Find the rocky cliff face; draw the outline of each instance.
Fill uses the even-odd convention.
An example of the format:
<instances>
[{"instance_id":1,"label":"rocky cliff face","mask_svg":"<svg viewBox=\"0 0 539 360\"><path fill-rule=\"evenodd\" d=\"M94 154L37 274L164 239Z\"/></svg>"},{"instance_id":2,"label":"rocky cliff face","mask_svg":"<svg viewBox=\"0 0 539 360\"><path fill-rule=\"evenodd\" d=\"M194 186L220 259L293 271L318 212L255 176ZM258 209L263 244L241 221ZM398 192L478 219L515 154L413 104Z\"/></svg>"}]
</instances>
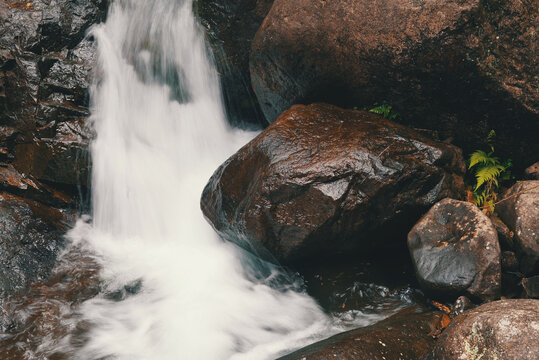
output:
<instances>
[{"instance_id":1,"label":"rocky cliff face","mask_svg":"<svg viewBox=\"0 0 539 360\"><path fill-rule=\"evenodd\" d=\"M87 148L91 133L84 122L88 115L90 77L95 59L95 45L91 38L86 37L89 27L105 19L108 0L40 0L31 2L10 0L0 3L0 168L9 169L12 178L20 178L24 183L32 182L32 186L18 186L0 173L0 183L10 183L8 190L55 205L72 205L76 184L86 185L88 176L88 155Z\"/></svg>"}]
</instances>

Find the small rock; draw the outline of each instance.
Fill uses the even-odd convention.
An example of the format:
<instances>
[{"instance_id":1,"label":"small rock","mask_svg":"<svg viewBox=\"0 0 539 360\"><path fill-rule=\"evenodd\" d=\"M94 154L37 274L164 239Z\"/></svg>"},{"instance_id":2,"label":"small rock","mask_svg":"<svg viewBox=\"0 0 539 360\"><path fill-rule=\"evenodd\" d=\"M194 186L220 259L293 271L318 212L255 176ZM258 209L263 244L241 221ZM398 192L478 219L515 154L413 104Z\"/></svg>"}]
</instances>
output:
<instances>
[{"instance_id":1,"label":"small rock","mask_svg":"<svg viewBox=\"0 0 539 360\"><path fill-rule=\"evenodd\" d=\"M467 312L455 318L442 334L432 350L423 360L477 360L481 359L488 360L536 360L539 353L539 300L502 300L489 303Z\"/></svg>"},{"instance_id":2,"label":"small rock","mask_svg":"<svg viewBox=\"0 0 539 360\"><path fill-rule=\"evenodd\" d=\"M426 291L439 296L446 296L455 297L462 294L466 294L476 299L485 300L492 300L500 296L501 278L500 249L496 232L489 218L481 212L479 208L468 202L464 202L451 199L444 199L433 206L429 211L413 228L408 235L408 245L420 284Z\"/></svg>"},{"instance_id":3,"label":"small rock","mask_svg":"<svg viewBox=\"0 0 539 360\"><path fill-rule=\"evenodd\" d=\"M520 269L525 274L535 274L539 272L539 180L531 180L517 183L499 197L506 200L497 205L496 210L504 222L514 233L514 241L516 253L520 261Z\"/></svg>"},{"instance_id":4,"label":"small rock","mask_svg":"<svg viewBox=\"0 0 539 360\"><path fill-rule=\"evenodd\" d=\"M465 296L459 296L453 305L451 314L453 317L456 316L460 315L466 311L473 309L475 306L471 300Z\"/></svg>"}]
</instances>

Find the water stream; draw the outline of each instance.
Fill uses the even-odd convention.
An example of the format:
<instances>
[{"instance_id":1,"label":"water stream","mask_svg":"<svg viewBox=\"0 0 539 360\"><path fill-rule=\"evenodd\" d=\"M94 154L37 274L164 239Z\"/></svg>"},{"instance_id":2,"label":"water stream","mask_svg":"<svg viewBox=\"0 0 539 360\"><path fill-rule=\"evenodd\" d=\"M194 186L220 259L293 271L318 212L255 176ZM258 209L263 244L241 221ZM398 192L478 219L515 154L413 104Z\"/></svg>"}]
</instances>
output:
<instances>
[{"instance_id":1,"label":"water stream","mask_svg":"<svg viewBox=\"0 0 539 360\"><path fill-rule=\"evenodd\" d=\"M76 353L80 359L97 359L111 356L115 359L262 359L306 342L310 337L318 335L328 327L328 319L311 298L294 290L294 283L280 283L277 289L269 285L275 277L283 278L268 264L258 262L256 267L243 265L251 262L248 255L231 244L222 242L204 219L198 206L203 187L217 166L255 134L230 129L224 115L217 75L208 58L203 38L192 12L191 0L120 0L113 4L106 23L92 30L98 42L99 66L98 82L93 92L92 118L97 135L92 147L93 169L93 225L82 223L70 234L75 240L88 241L102 263L102 279L111 291L127 284L139 284L140 289L122 301L98 297L84 303L80 309L83 319L92 324L88 342Z\"/></svg>"},{"instance_id":2,"label":"water stream","mask_svg":"<svg viewBox=\"0 0 539 360\"><path fill-rule=\"evenodd\" d=\"M275 266L256 258L233 244L221 241L204 218L199 207L201 191L212 173L223 161L256 134L231 128L227 123L222 104L218 76L205 47L203 35L192 12L192 0L116 0L111 6L106 23L94 27L91 34L97 39L99 60L92 92L92 125L97 135L92 145L92 215L82 218L68 235L70 244L56 270L56 275L48 285L34 289L35 297L13 305L24 330L12 338L8 354L24 353L24 359L91 359L154 360L271 359L344 329L346 325L366 325L381 319L401 305L394 306L383 314L354 312L338 317L329 316L303 289L301 282ZM70 284L78 279L78 290Z\"/></svg>"}]
</instances>

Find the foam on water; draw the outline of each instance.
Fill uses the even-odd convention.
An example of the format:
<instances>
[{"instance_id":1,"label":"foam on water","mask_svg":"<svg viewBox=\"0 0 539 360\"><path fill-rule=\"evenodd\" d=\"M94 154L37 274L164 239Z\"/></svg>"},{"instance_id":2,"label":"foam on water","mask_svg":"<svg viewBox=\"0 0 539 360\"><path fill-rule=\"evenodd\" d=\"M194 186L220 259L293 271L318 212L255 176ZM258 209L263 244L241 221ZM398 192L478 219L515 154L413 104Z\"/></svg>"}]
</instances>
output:
<instances>
[{"instance_id":1,"label":"foam on water","mask_svg":"<svg viewBox=\"0 0 539 360\"><path fill-rule=\"evenodd\" d=\"M221 241L204 219L199 208L199 200L204 185L218 165L256 134L231 129L227 124L222 105L217 73L208 59L202 35L193 15L191 0L120 0L113 3L106 23L95 28L92 33L97 38L99 62L92 97L92 119L97 135L92 147L93 169L92 193L93 201L93 218L91 224L82 221L69 235L77 243L85 243L101 264L105 293L132 284L141 284L133 294L120 301L102 295L83 303L79 309L81 318L91 324L87 341L75 356L81 359L227 359L269 359L289 349L296 348L336 330L314 300L296 289L296 285L272 265L259 261L257 267L245 266L250 256L234 245Z\"/></svg>"}]
</instances>

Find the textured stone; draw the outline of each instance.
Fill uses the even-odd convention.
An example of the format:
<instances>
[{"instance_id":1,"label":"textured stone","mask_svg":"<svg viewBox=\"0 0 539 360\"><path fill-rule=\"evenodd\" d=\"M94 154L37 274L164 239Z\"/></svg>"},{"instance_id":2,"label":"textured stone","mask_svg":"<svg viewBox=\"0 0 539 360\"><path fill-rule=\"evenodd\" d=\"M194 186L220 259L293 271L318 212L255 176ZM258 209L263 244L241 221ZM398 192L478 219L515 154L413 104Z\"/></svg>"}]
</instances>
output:
<instances>
[{"instance_id":1,"label":"textured stone","mask_svg":"<svg viewBox=\"0 0 539 360\"><path fill-rule=\"evenodd\" d=\"M533 1L507 0L484 1L480 0L442 0L420 1L400 0L374 1L276 0L253 41L250 64L253 87L268 121L274 121L282 111L297 103L326 102L349 108L370 106L380 102L389 102L399 112L407 124L438 131L442 139L450 138L467 153L474 151L484 140L491 129L495 129L499 135L497 150L514 159L516 167L523 167L534 161L539 151L539 95L537 91L536 48L537 4Z\"/></svg>"},{"instance_id":2,"label":"textured stone","mask_svg":"<svg viewBox=\"0 0 539 360\"><path fill-rule=\"evenodd\" d=\"M309 106L294 106L269 127L225 162L213 175L203 192L201 206L206 217L224 238L236 242L247 241L258 250L266 248L279 259L288 263L359 250L366 252L373 249L384 251L402 246L401 237L428 207L445 196L460 196L463 192L462 180L463 162L460 150L444 143L432 141L405 127L368 112L345 110L325 104L316 104Z\"/></svg>"},{"instance_id":3,"label":"textured stone","mask_svg":"<svg viewBox=\"0 0 539 360\"><path fill-rule=\"evenodd\" d=\"M521 271L526 274L539 273L539 180L532 180L530 181L523 181L516 184L500 196L500 199L506 199L496 206L496 210L502 219L514 233L514 245L517 255L520 260Z\"/></svg>"},{"instance_id":4,"label":"textured stone","mask_svg":"<svg viewBox=\"0 0 539 360\"><path fill-rule=\"evenodd\" d=\"M444 199L432 207L429 211L413 228L408 235L408 245L421 287L427 291L436 295L454 297L463 294L482 300L491 300L500 296L501 278L500 249L496 231L488 217L482 213L480 209L471 203L449 199Z\"/></svg>"},{"instance_id":5,"label":"textured stone","mask_svg":"<svg viewBox=\"0 0 539 360\"><path fill-rule=\"evenodd\" d=\"M502 300L486 304L455 318L442 334L432 350L423 360L430 360L495 359L502 360L536 360L539 349L539 300Z\"/></svg>"},{"instance_id":6,"label":"textured stone","mask_svg":"<svg viewBox=\"0 0 539 360\"><path fill-rule=\"evenodd\" d=\"M87 180L88 163L87 156L88 135L66 136L66 128L85 128L82 124L88 115L88 89L95 60L95 43L85 35L90 26L105 19L109 0L40 0L32 1L8 0L0 3L0 161L12 166L25 178L32 179L39 188L46 186L36 181L45 181L53 190L49 192L42 192L38 199L57 206L57 197L48 197L43 194L66 190L64 186L83 183ZM18 186L17 194L34 199L35 191L29 187L27 192ZM68 192L72 198L77 198L78 191L71 187ZM0 185L0 189L12 190ZM74 172L82 173L75 176Z\"/></svg>"},{"instance_id":7,"label":"textured stone","mask_svg":"<svg viewBox=\"0 0 539 360\"><path fill-rule=\"evenodd\" d=\"M36 202L0 192L0 267L2 271L2 277L0 277L0 294L3 296L25 288L36 281L46 279L53 267L57 256L64 243L63 235L72 221L70 217L59 211Z\"/></svg>"}]
</instances>

